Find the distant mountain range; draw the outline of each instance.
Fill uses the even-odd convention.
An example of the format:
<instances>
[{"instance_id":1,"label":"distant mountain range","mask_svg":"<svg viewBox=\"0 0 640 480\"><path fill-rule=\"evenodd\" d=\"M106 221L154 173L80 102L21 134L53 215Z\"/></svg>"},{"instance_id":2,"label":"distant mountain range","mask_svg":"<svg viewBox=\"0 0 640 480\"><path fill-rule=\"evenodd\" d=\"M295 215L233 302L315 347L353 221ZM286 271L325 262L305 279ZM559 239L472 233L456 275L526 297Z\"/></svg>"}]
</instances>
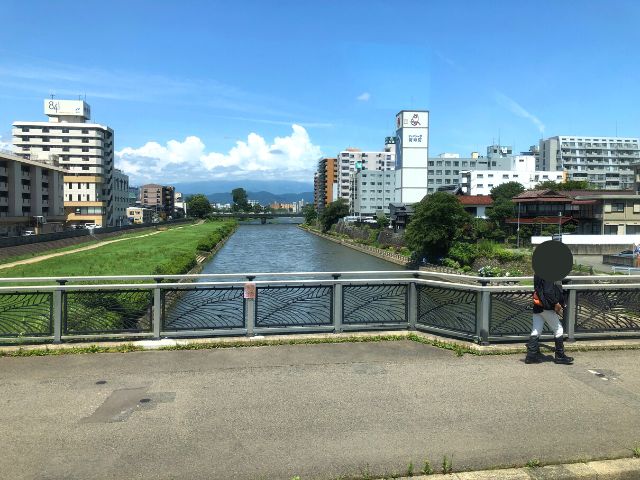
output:
<instances>
[{"instance_id":1,"label":"distant mountain range","mask_svg":"<svg viewBox=\"0 0 640 480\"><path fill-rule=\"evenodd\" d=\"M274 202L283 203L290 203L302 200L309 203L313 202L313 192L290 193L276 194L266 191L260 191L256 192L248 191L247 194L249 200L256 200L262 205L267 205ZM224 204L232 202L232 197L230 192L221 192L206 195L212 203L219 203Z\"/></svg>"},{"instance_id":2,"label":"distant mountain range","mask_svg":"<svg viewBox=\"0 0 640 480\"><path fill-rule=\"evenodd\" d=\"M179 183L175 184L176 190L186 196L192 194L201 193L206 195L212 203L232 203L231 191L236 188L243 188L247 191L248 199L258 201L262 206L275 202L288 203L303 200L307 202L313 202L313 184L309 183L281 180L243 180L233 181L224 180L220 181L204 181Z\"/></svg>"}]
</instances>

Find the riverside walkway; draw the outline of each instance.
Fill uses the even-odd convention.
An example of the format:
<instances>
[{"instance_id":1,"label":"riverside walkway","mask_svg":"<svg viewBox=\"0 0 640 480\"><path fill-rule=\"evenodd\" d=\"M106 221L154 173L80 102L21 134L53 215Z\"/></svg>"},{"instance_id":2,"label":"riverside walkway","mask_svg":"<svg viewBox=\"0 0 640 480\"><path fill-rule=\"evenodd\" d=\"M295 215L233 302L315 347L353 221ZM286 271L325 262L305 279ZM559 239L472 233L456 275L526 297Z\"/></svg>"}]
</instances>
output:
<instances>
[{"instance_id":1,"label":"riverside walkway","mask_svg":"<svg viewBox=\"0 0 640 480\"><path fill-rule=\"evenodd\" d=\"M640 376L638 372L639 351L575 352L575 365L524 365L522 355L465 356L416 342L399 340L367 343L272 346L190 351L155 351L125 353L0 358L0 442L3 446L0 465L3 478L21 479L44 478L87 479L119 478L260 479L317 479L358 478L405 473L410 461L418 472L427 457L438 470L445 455L453 459L453 471L523 464L535 458L545 463L628 456L640 440Z\"/></svg>"}]
</instances>

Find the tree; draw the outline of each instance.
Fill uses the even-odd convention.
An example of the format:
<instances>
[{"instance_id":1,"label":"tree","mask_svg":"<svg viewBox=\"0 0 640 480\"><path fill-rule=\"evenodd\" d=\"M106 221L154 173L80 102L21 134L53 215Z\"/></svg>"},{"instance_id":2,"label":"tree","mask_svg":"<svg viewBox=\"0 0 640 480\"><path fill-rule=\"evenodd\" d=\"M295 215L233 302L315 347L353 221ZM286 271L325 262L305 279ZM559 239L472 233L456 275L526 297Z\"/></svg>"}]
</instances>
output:
<instances>
[{"instance_id":1,"label":"tree","mask_svg":"<svg viewBox=\"0 0 640 480\"><path fill-rule=\"evenodd\" d=\"M467 213L457 197L445 192L437 192L425 197L422 201L415 205L415 212L406 230L405 237L406 245L420 256L426 256L431 259L438 259L446 256L453 242L460 237L465 226L471 222L471 216Z\"/></svg>"},{"instance_id":2,"label":"tree","mask_svg":"<svg viewBox=\"0 0 640 480\"><path fill-rule=\"evenodd\" d=\"M378 213L376 217L377 224L380 229L383 229L388 227L390 222L389 218L383 213Z\"/></svg>"},{"instance_id":3,"label":"tree","mask_svg":"<svg viewBox=\"0 0 640 480\"><path fill-rule=\"evenodd\" d=\"M247 192L243 188L237 188L232 190L233 209L236 211L249 211L251 208L248 202Z\"/></svg>"},{"instance_id":4,"label":"tree","mask_svg":"<svg viewBox=\"0 0 640 480\"><path fill-rule=\"evenodd\" d=\"M492 189L490 194L493 200L492 206L488 209L487 216L497 229L494 236L506 237L506 219L516 216L516 205L511 199L525 191L524 187L519 182L507 182Z\"/></svg>"},{"instance_id":5,"label":"tree","mask_svg":"<svg viewBox=\"0 0 640 480\"><path fill-rule=\"evenodd\" d=\"M253 213L262 213L263 211L263 209L261 205L257 203L253 205L252 209Z\"/></svg>"},{"instance_id":6,"label":"tree","mask_svg":"<svg viewBox=\"0 0 640 480\"><path fill-rule=\"evenodd\" d=\"M524 192L525 190L524 186L518 182L512 181L510 182L504 183L495 187L490 191L490 195L494 201L499 200L512 200L512 198Z\"/></svg>"},{"instance_id":7,"label":"tree","mask_svg":"<svg viewBox=\"0 0 640 480\"><path fill-rule=\"evenodd\" d=\"M554 190L558 191L577 190L588 190L593 188L588 181L580 180L568 180L563 183L549 180L540 183L535 186L535 190Z\"/></svg>"},{"instance_id":8,"label":"tree","mask_svg":"<svg viewBox=\"0 0 640 480\"><path fill-rule=\"evenodd\" d=\"M194 217L203 218L207 215L212 211L211 205L207 197L203 194L196 194L191 196L187 200L187 211L189 215Z\"/></svg>"},{"instance_id":9,"label":"tree","mask_svg":"<svg viewBox=\"0 0 640 480\"><path fill-rule=\"evenodd\" d=\"M316 220L318 216L313 204L308 204L303 207L302 212L303 215L305 220L305 224L309 225L313 224Z\"/></svg>"},{"instance_id":10,"label":"tree","mask_svg":"<svg viewBox=\"0 0 640 480\"><path fill-rule=\"evenodd\" d=\"M320 218L321 223L323 232L327 232L333 224L337 223L339 219L344 217L348 215L349 209L345 199L341 198L333 202L326 206Z\"/></svg>"}]
</instances>

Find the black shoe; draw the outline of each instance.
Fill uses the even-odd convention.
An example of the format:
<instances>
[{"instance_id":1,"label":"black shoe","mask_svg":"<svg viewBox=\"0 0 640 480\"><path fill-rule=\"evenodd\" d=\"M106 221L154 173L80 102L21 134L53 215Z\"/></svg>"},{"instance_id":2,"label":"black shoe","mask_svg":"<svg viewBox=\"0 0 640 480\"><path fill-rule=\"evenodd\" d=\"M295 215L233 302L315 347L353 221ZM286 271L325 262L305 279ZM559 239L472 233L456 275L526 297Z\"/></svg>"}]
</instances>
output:
<instances>
[{"instance_id":1,"label":"black shoe","mask_svg":"<svg viewBox=\"0 0 640 480\"><path fill-rule=\"evenodd\" d=\"M564 342L563 337L555 337L555 357L554 362L557 364L572 364L574 360L573 358L565 355L564 346Z\"/></svg>"},{"instance_id":2,"label":"black shoe","mask_svg":"<svg viewBox=\"0 0 640 480\"><path fill-rule=\"evenodd\" d=\"M538 363L542 363L542 355L539 349L539 336L531 336L527 344L527 354L525 360L526 364Z\"/></svg>"}]
</instances>

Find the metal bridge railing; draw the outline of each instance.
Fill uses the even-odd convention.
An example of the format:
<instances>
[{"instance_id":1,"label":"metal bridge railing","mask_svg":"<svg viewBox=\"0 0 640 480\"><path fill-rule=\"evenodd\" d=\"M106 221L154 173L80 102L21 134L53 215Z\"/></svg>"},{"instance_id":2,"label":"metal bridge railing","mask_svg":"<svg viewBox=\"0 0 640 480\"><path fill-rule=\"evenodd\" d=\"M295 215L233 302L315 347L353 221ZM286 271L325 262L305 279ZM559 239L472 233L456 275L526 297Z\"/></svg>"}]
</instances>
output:
<instances>
[{"instance_id":1,"label":"metal bridge railing","mask_svg":"<svg viewBox=\"0 0 640 480\"><path fill-rule=\"evenodd\" d=\"M414 329L482 343L522 341L528 337L532 312L532 279L528 277L485 278L424 271L250 273L153 276L57 277L0 279L0 342L63 341L81 339L100 340L133 337L157 338L238 335L264 335L280 333L365 331L372 330ZM567 277L565 286L568 302L564 317L565 330L570 339L640 336L640 283L627 275Z\"/></svg>"}]
</instances>

